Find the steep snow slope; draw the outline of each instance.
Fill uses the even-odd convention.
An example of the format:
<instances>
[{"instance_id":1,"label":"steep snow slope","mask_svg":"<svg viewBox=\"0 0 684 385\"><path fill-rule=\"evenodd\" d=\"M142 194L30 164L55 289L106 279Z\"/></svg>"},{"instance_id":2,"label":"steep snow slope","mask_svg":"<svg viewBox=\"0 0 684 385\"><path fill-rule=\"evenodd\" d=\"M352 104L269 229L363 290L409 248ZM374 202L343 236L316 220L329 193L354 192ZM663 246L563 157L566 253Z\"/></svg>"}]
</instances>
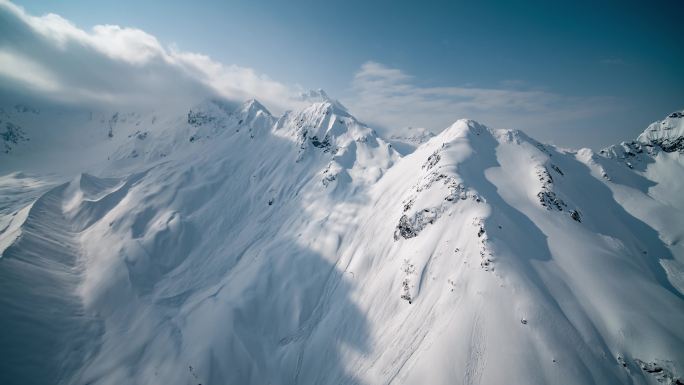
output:
<instances>
[{"instance_id":1,"label":"steep snow slope","mask_svg":"<svg viewBox=\"0 0 684 385\"><path fill-rule=\"evenodd\" d=\"M381 261L394 260L393 266L384 266L386 281L373 279L363 293L393 292L411 299L411 307L386 310L403 316L386 338L391 341L398 333L406 336L384 355L386 366L393 366L401 383L435 382L498 383L624 383L645 381L635 362L670 362L672 372L681 370L683 328L682 297L667 278L658 259L674 260L672 253L654 230L624 210L613 198L609 189L572 153L564 153L534 141L517 131L492 131L472 121L459 121L395 166L375 188L381 210L396 224L395 244L387 243L384 249L363 249ZM368 219L368 241L390 235L388 225ZM372 315L384 299L364 299L372 304L367 311ZM385 373L378 373L369 383L380 382ZM390 341L380 341L379 346L387 346Z\"/></svg>"},{"instance_id":2,"label":"steep snow slope","mask_svg":"<svg viewBox=\"0 0 684 385\"><path fill-rule=\"evenodd\" d=\"M657 232L676 258L671 260L667 258L659 260L672 282L682 293L684 289L684 268L681 257L684 253L684 214L684 199L682 195L684 188L684 158L684 110L671 114L663 120L651 124L635 141L622 143L600 151L607 159L587 153L583 154L596 174L603 175L618 201L628 212L642 220Z\"/></svg>"},{"instance_id":3,"label":"steep snow slope","mask_svg":"<svg viewBox=\"0 0 684 385\"><path fill-rule=\"evenodd\" d=\"M210 100L179 114L152 112L108 112L65 114L61 121L50 114L8 108L4 120L20 127L30 141L12 143L9 152L1 156L0 198L8 202L0 213L0 301L0 351L0 383L161 383L304 384L315 383L422 384L565 383L676 383L684 372L683 219L681 151L669 151L681 136L682 118L675 115L651 127L636 141L650 150L628 156L629 143L596 154L589 150L564 151L537 142L518 131L494 130L463 119L403 157L337 102L318 91L312 106L275 118L255 100L237 107ZM61 128L47 134L48 120ZM653 129L668 126L667 134Z\"/></svg>"}]
</instances>

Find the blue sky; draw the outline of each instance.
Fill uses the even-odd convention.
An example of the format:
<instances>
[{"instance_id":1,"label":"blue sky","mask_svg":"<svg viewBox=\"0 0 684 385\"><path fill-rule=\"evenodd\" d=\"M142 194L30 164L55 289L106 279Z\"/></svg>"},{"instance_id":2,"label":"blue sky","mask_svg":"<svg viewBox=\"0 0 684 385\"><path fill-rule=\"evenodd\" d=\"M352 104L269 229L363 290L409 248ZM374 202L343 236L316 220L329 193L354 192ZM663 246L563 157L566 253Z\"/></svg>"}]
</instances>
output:
<instances>
[{"instance_id":1,"label":"blue sky","mask_svg":"<svg viewBox=\"0 0 684 385\"><path fill-rule=\"evenodd\" d=\"M110 24L140 29L155 37L164 47L205 54L218 62L252 69L286 86L300 89L321 88L345 103L356 116L391 131L401 125L424 126L438 132L456 118L474 118L496 127L521 129L542 140L570 146L588 145L595 147L634 137L650 122L684 106L684 35L680 21L684 11L683 1L592 1L555 2L543 1L411 1L207 1L185 2L157 1L88 1L14 1L32 15L55 13L87 32L95 25Z\"/></svg>"}]
</instances>

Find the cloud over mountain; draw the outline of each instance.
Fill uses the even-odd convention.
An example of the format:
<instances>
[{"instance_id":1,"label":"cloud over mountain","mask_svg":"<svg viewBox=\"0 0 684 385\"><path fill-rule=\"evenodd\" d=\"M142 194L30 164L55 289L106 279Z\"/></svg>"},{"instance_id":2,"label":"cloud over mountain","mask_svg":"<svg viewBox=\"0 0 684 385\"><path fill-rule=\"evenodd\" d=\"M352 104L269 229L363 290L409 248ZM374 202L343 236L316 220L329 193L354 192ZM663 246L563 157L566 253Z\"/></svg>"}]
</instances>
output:
<instances>
[{"instance_id":1,"label":"cloud over mountain","mask_svg":"<svg viewBox=\"0 0 684 385\"><path fill-rule=\"evenodd\" d=\"M206 55L183 50L174 45L165 45L156 37L140 29L110 25L97 25L85 31L57 14L33 16L18 6L5 0L0 0L0 98L15 102L18 98L56 101L80 106L91 105L167 108L191 104L201 99L218 96L237 103L252 98L258 99L276 114L303 107L308 97L304 88L275 80L251 68L221 63ZM559 140L573 146L578 129L587 118L610 114L616 103L605 98L576 98L529 87L520 81L505 81L490 87L463 85L429 86L402 70L375 61L367 61L354 73L348 92L340 98L357 116L382 130L399 130L408 126L425 127L437 133L459 118L477 119L497 128L523 128L545 140Z\"/></svg>"},{"instance_id":2,"label":"cloud over mountain","mask_svg":"<svg viewBox=\"0 0 684 385\"><path fill-rule=\"evenodd\" d=\"M173 46L165 48L157 38L139 29L108 25L96 25L89 31L81 29L59 15L31 16L19 7L7 1L0 1L0 77L5 92L36 95L63 102L82 103L128 104L137 105L153 104L163 97L165 104L195 100L202 97L217 95L231 100L240 101L255 96L276 110L291 108L297 104L298 92L249 68L222 64L205 55L183 51Z\"/></svg>"}]
</instances>

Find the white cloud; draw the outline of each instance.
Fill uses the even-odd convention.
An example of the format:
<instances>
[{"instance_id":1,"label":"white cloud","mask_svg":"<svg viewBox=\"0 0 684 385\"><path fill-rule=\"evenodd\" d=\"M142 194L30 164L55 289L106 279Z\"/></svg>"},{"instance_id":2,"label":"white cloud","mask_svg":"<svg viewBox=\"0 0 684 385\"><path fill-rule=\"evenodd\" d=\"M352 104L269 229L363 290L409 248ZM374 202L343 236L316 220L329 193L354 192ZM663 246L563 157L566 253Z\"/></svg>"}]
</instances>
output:
<instances>
[{"instance_id":1,"label":"white cloud","mask_svg":"<svg viewBox=\"0 0 684 385\"><path fill-rule=\"evenodd\" d=\"M19 7L5 0L0 0L0 88L13 88L24 93L32 89L41 96L73 103L113 103L137 105L155 104L158 100L166 104L192 102L202 98L217 95L239 102L254 96L277 112L298 106L301 102L298 89L275 81L249 68L222 65L205 55L182 51L174 47L166 48L153 36L142 30L111 25L97 25L89 31L82 30L58 15L31 16Z\"/></svg>"},{"instance_id":2,"label":"white cloud","mask_svg":"<svg viewBox=\"0 0 684 385\"><path fill-rule=\"evenodd\" d=\"M550 92L530 89L521 89L525 84L520 81L503 81L500 88L457 87L429 87L416 84L415 79L401 70L370 61L362 65L354 77L351 97L345 99L345 104L361 118L385 128L396 129L409 126L418 127L426 127L438 132L460 118L470 118L501 128L512 128L523 129L529 132L546 130L550 127L588 117L606 111L607 101L601 100L601 108L596 107L596 100L565 97Z\"/></svg>"},{"instance_id":3,"label":"white cloud","mask_svg":"<svg viewBox=\"0 0 684 385\"><path fill-rule=\"evenodd\" d=\"M19 55L11 53L6 51L0 50L0 75L34 87L39 91L55 91L59 89L58 82L51 72L50 72L39 63L34 62Z\"/></svg>"}]
</instances>

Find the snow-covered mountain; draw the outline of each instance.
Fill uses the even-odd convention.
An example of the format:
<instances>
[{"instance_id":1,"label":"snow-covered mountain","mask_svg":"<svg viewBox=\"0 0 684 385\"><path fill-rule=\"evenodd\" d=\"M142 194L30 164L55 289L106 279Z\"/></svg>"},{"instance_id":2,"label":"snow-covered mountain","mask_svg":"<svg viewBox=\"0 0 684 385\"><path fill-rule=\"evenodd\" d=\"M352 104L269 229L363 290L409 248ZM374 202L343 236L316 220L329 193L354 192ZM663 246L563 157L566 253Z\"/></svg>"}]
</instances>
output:
<instances>
[{"instance_id":1,"label":"snow-covered mountain","mask_svg":"<svg viewBox=\"0 0 684 385\"><path fill-rule=\"evenodd\" d=\"M319 90L307 96L311 106L276 117L255 99L238 106L212 99L180 111L64 111L11 105L0 112L0 255L0 383L5 384L353 384L589 384L681 384L684 373L684 147L684 114L677 112L651 126L635 141L610 147L600 152L564 150L537 142L520 131L491 129L471 120L460 120L436 136L424 132L405 155Z\"/></svg>"},{"instance_id":2,"label":"snow-covered mountain","mask_svg":"<svg viewBox=\"0 0 684 385\"><path fill-rule=\"evenodd\" d=\"M426 128L420 128L408 127L403 129L398 129L397 132L392 133L389 137L390 142L401 154L405 155L412 152L420 145L426 142L436 135Z\"/></svg>"}]
</instances>

